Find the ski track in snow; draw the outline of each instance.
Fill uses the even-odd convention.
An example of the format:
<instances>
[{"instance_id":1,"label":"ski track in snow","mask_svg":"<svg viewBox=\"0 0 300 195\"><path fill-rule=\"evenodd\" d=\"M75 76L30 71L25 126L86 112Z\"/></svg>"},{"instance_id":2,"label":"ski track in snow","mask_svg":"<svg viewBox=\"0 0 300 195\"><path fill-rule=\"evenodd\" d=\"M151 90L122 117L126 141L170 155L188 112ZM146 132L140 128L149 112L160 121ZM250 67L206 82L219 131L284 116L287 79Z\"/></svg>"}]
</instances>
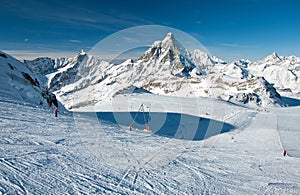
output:
<instances>
[{"instance_id":1,"label":"ski track in snow","mask_svg":"<svg viewBox=\"0 0 300 195\"><path fill-rule=\"evenodd\" d=\"M237 126L236 130L199 141L180 140L157 136L147 132L131 131L108 122L101 122L101 131L96 126L99 122L89 118L60 115L57 119L53 115L52 110L45 109L3 96L0 96L0 105L2 109L0 117L1 136L0 145L0 194L7 194L135 194L295 194L300 194L300 175L299 166L300 162L299 158L283 157L281 147L278 140L274 114L259 113L242 109L227 113L223 120Z\"/></svg>"}]
</instances>

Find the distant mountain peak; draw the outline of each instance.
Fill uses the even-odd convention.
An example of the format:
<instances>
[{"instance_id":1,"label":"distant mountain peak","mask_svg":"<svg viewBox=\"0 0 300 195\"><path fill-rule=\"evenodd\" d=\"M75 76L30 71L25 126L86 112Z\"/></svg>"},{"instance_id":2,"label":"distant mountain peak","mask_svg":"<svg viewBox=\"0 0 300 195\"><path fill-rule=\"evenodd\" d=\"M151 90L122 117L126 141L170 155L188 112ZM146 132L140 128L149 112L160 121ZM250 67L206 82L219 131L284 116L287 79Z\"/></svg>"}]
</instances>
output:
<instances>
[{"instance_id":1,"label":"distant mountain peak","mask_svg":"<svg viewBox=\"0 0 300 195\"><path fill-rule=\"evenodd\" d=\"M174 37L173 33L169 32L169 34L168 32L166 38L173 39L174 39Z\"/></svg>"},{"instance_id":2,"label":"distant mountain peak","mask_svg":"<svg viewBox=\"0 0 300 195\"><path fill-rule=\"evenodd\" d=\"M81 49L79 53L77 54L80 55L86 55L87 54L84 49Z\"/></svg>"},{"instance_id":3,"label":"distant mountain peak","mask_svg":"<svg viewBox=\"0 0 300 195\"><path fill-rule=\"evenodd\" d=\"M191 55L187 49L183 47L179 41L177 41L172 33L168 33L165 38L161 41L155 41L151 46L139 59L139 60L143 60L144 62L149 63L155 65L159 65L164 64L167 69L170 69L172 75L180 75L189 76L189 73L195 66L191 58Z\"/></svg>"},{"instance_id":4,"label":"distant mountain peak","mask_svg":"<svg viewBox=\"0 0 300 195\"><path fill-rule=\"evenodd\" d=\"M80 62L81 62L87 57L87 53L82 49L81 49L77 56L74 58L77 60Z\"/></svg>"},{"instance_id":5,"label":"distant mountain peak","mask_svg":"<svg viewBox=\"0 0 300 195\"><path fill-rule=\"evenodd\" d=\"M168 32L166 36L161 42L161 46L165 49L173 50L174 51L183 54L181 55L185 55L187 52L187 50L183 47L179 41L175 39L174 35L170 32L169 33Z\"/></svg>"},{"instance_id":6,"label":"distant mountain peak","mask_svg":"<svg viewBox=\"0 0 300 195\"><path fill-rule=\"evenodd\" d=\"M167 33L166 37L162 40L162 44L165 44L170 43L175 44L176 40L177 41L174 36L173 33L169 32L170 33Z\"/></svg>"},{"instance_id":7,"label":"distant mountain peak","mask_svg":"<svg viewBox=\"0 0 300 195\"><path fill-rule=\"evenodd\" d=\"M272 52L272 53L264 58L264 61L269 62L275 62L282 61L281 57L279 57L279 56L276 52Z\"/></svg>"},{"instance_id":8,"label":"distant mountain peak","mask_svg":"<svg viewBox=\"0 0 300 195\"><path fill-rule=\"evenodd\" d=\"M275 52L271 52L273 53L271 55L273 59L278 59L279 58L280 59L279 55Z\"/></svg>"}]
</instances>

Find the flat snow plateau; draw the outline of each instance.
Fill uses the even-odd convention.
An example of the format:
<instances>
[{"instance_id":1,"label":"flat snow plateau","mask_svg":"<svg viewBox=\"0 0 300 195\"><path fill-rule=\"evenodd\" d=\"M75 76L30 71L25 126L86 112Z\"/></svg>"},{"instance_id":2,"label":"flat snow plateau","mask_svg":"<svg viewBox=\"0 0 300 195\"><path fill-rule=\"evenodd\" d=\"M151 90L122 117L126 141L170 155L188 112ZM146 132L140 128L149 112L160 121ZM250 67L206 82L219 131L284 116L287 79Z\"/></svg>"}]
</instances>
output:
<instances>
[{"instance_id":1,"label":"flat snow plateau","mask_svg":"<svg viewBox=\"0 0 300 195\"><path fill-rule=\"evenodd\" d=\"M151 112L172 112L183 113L223 121L234 126L234 130L196 141L170 138L139 130L130 131L127 126L121 126L105 121L98 121L94 113L87 114L80 112L72 114L59 113L59 117L55 118L51 110L40 107L4 96L0 98L1 113L0 118L1 135L0 146L0 194L101 194L105 193L122 194L300 194L300 173L299 142L300 132L299 125L300 107L276 108L265 111L252 110L231 104L207 98L181 98L146 95L127 96L121 95L112 100L113 104L101 102L93 108L87 108L83 111L129 111L138 110L140 103L151 104ZM282 156L283 148L287 150L288 156Z\"/></svg>"}]
</instances>

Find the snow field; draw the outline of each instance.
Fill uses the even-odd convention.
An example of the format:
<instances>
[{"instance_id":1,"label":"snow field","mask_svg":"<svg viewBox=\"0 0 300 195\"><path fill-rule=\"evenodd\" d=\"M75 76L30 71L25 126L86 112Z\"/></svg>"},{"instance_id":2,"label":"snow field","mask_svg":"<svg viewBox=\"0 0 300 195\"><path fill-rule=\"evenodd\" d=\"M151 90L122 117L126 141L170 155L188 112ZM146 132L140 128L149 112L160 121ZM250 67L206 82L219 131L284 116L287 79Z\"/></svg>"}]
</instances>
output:
<instances>
[{"instance_id":1,"label":"snow field","mask_svg":"<svg viewBox=\"0 0 300 195\"><path fill-rule=\"evenodd\" d=\"M270 113L259 113L231 105L227 106L226 114L222 118L227 122L236 126L236 130L218 135L199 141L193 141L169 138L137 130L129 131L127 127L123 127L107 121L98 121L94 116L87 116L87 113L74 113L74 116L60 114L58 118L54 117L52 111L44 108L37 107L19 100L14 100L9 97L1 96L0 106L7 109L1 111L0 124L1 129L0 152L0 193L5 194L75 194L99 194L103 193L124 194L233 194L298 194L300 190L299 182L300 174L299 168L300 159L291 157L283 157L276 130L276 115L270 111Z\"/></svg>"}]
</instances>

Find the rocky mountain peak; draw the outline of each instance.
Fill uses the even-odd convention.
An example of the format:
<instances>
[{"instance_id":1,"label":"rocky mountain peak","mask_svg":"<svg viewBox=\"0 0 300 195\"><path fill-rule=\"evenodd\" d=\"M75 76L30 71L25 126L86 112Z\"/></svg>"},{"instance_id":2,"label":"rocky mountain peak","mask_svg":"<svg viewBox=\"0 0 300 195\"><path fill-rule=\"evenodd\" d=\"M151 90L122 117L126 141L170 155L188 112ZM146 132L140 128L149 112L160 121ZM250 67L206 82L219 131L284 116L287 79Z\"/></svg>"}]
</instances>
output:
<instances>
[{"instance_id":1,"label":"rocky mountain peak","mask_svg":"<svg viewBox=\"0 0 300 195\"><path fill-rule=\"evenodd\" d=\"M264 58L264 61L267 62L278 62L282 61L281 57L275 52L272 53Z\"/></svg>"},{"instance_id":2,"label":"rocky mountain peak","mask_svg":"<svg viewBox=\"0 0 300 195\"><path fill-rule=\"evenodd\" d=\"M164 38L167 39L174 39L174 37L173 33L170 32L166 34L168 35Z\"/></svg>"},{"instance_id":3,"label":"rocky mountain peak","mask_svg":"<svg viewBox=\"0 0 300 195\"><path fill-rule=\"evenodd\" d=\"M188 76L190 71L195 67L195 66L192 59L190 54L186 48L185 48L177 41L172 33L168 33L165 38L161 41L155 41L152 45L138 60L142 60L146 63L159 65L163 64L170 69L171 73L171 74L176 75Z\"/></svg>"},{"instance_id":4,"label":"rocky mountain peak","mask_svg":"<svg viewBox=\"0 0 300 195\"><path fill-rule=\"evenodd\" d=\"M77 54L80 55L85 55L88 54L84 51L86 50L81 49L79 53Z\"/></svg>"}]
</instances>

